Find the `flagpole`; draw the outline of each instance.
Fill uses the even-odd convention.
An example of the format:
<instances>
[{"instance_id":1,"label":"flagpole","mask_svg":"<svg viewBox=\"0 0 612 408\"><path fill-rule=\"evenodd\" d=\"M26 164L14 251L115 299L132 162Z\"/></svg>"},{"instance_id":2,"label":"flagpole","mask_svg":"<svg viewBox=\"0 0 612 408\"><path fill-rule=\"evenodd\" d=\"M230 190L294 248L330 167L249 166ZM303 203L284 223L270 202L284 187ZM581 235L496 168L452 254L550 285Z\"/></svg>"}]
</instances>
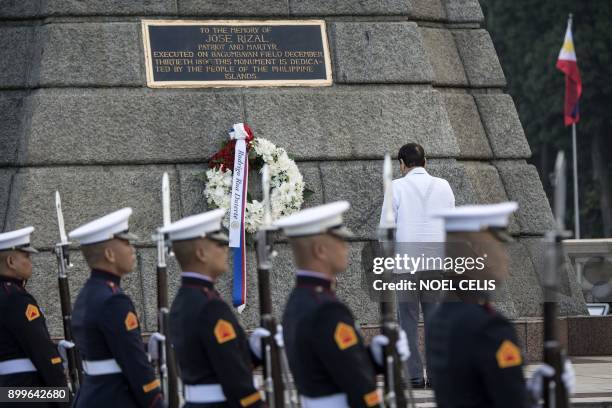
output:
<instances>
[{"instance_id":1,"label":"flagpole","mask_svg":"<svg viewBox=\"0 0 612 408\"><path fill-rule=\"evenodd\" d=\"M572 123L572 135L573 157L573 176L574 198L574 209L575 239L580 239L581 236L580 231L580 210L579 205L578 182L577 153L576 123Z\"/></svg>"}]
</instances>

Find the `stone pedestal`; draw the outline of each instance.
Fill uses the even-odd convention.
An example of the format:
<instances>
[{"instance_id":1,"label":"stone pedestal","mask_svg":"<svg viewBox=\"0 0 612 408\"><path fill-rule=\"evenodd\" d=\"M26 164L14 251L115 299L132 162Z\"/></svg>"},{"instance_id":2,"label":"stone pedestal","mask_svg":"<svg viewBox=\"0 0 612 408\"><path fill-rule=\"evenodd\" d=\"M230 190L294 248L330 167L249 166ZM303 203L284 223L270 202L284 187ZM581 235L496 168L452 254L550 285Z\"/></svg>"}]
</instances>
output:
<instances>
[{"instance_id":1,"label":"stone pedestal","mask_svg":"<svg viewBox=\"0 0 612 408\"><path fill-rule=\"evenodd\" d=\"M67 229L122 206L134 207L133 230L143 238L138 248L138 269L124 283L136 301L147 330L155 328L155 248L149 237L161 221L160 182L163 171L170 173L173 219L206 210L199 175L233 123L246 121L257 135L284 146L296 160L313 195L304 206L342 199L352 202L348 224L356 233L349 270L340 280L339 294L352 306L360 323L376 323L378 317L361 286L360 250L367 241L374 239L382 199L381 172L383 155L412 140L425 145L432 174L448 178L460 204L517 200L521 207L512 222L511 232L518 237L506 310L513 317L536 316L542 292L534 288L538 255L532 245L552 224L552 214L535 168L525 162L531 153L511 97L504 93L505 78L488 32L481 28L483 16L477 0L352 1L286 0L212 1L199 0L95 1L3 1L0 12L0 229L35 225L34 244L45 250L35 263L35 274L29 286L47 313L53 334L61 333L54 256L49 252L58 238L53 201L54 190L62 193ZM142 19L275 19L320 18L327 22L334 80L331 88L147 89L140 24ZM273 285L279 311L293 282L292 265L286 245L281 244L275 265ZM254 257L250 255L250 301L241 318L251 327L257 322ZM567 314L585 314L584 302L572 276L568 276ZM74 256L75 267L69 274L75 296L88 273L79 255ZM171 295L178 282L177 267L171 265ZM229 279L221 284L227 294Z\"/></svg>"}]
</instances>

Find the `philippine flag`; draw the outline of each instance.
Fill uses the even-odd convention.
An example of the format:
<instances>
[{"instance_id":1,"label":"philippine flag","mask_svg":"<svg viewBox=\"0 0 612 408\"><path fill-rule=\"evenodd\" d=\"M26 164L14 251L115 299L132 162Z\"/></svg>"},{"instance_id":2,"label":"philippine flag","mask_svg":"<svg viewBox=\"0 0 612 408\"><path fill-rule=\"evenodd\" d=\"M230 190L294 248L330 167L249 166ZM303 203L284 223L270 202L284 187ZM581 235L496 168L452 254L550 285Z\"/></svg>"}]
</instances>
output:
<instances>
[{"instance_id":1,"label":"philippine flag","mask_svg":"<svg viewBox=\"0 0 612 408\"><path fill-rule=\"evenodd\" d=\"M565 80L566 84L565 89L564 118L565 127L578 122L580 117L579 112L579 100L582 93L582 85L580 73L578 68L572 33L572 19L570 15L564 41L556 65L557 68L565 74Z\"/></svg>"}]
</instances>

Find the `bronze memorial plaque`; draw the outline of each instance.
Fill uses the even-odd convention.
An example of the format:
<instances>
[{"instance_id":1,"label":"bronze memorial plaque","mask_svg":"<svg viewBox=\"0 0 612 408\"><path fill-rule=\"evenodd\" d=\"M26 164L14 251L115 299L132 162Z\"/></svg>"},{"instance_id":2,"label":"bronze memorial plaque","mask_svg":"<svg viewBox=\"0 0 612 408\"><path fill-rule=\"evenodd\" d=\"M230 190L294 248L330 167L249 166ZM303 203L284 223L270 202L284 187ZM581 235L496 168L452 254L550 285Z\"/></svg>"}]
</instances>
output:
<instances>
[{"instance_id":1,"label":"bronze memorial plaque","mask_svg":"<svg viewBox=\"0 0 612 408\"><path fill-rule=\"evenodd\" d=\"M282 20L268 21L222 20L192 21L142 20L142 26L146 64L147 86L154 88L166 88L256 86L328 86L332 85L331 63L324 20Z\"/></svg>"}]
</instances>

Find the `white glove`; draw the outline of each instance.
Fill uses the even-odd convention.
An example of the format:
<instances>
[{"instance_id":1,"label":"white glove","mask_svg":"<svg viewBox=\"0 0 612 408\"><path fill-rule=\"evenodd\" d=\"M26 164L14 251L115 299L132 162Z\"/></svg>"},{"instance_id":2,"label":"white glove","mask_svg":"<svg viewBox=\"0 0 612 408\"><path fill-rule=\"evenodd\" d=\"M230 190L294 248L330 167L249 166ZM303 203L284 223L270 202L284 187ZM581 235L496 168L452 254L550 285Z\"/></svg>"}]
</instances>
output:
<instances>
[{"instance_id":1,"label":"white glove","mask_svg":"<svg viewBox=\"0 0 612 408\"><path fill-rule=\"evenodd\" d=\"M542 364L537 366L531 377L527 382L527 388L534 400L538 401L542 398L543 394L543 379L552 377L555 371L554 368L547 364Z\"/></svg>"},{"instance_id":2,"label":"white glove","mask_svg":"<svg viewBox=\"0 0 612 408\"><path fill-rule=\"evenodd\" d=\"M570 395L574 395L576 388L576 378L575 371L572 364L569 359L565 359L564 370L561 376L569 396Z\"/></svg>"},{"instance_id":3,"label":"white glove","mask_svg":"<svg viewBox=\"0 0 612 408\"><path fill-rule=\"evenodd\" d=\"M262 358L262 339L270 336L272 334L266 329L261 327L257 327L252 333L249 338L249 345L251 350L256 357L261 360Z\"/></svg>"},{"instance_id":4,"label":"white glove","mask_svg":"<svg viewBox=\"0 0 612 408\"><path fill-rule=\"evenodd\" d=\"M282 325L278 324L276 328L276 333L274 337L276 343L278 347L283 348L284 348L283 328Z\"/></svg>"},{"instance_id":5,"label":"white glove","mask_svg":"<svg viewBox=\"0 0 612 408\"><path fill-rule=\"evenodd\" d=\"M409 347L409 345L406 332L402 329L399 334L399 338L396 344L397 351L400 357L401 361L406 362L409 358L411 354Z\"/></svg>"},{"instance_id":6,"label":"white glove","mask_svg":"<svg viewBox=\"0 0 612 408\"><path fill-rule=\"evenodd\" d=\"M147 350L150 358L153 362L159 360L160 356L160 347L162 342L165 342L166 338L165 336L158 332L156 332L151 334L150 338L149 338Z\"/></svg>"},{"instance_id":7,"label":"white glove","mask_svg":"<svg viewBox=\"0 0 612 408\"><path fill-rule=\"evenodd\" d=\"M383 367L383 354L384 356L383 350L384 346L389 345L389 340L387 336L378 334L380 335L373 336L370 346L371 353L375 362L379 366Z\"/></svg>"},{"instance_id":8,"label":"white glove","mask_svg":"<svg viewBox=\"0 0 612 408\"><path fill-rule=\"evenodd\" d=\"M532 376L527 383L527 387L533 398L537 401L543 397L543 378L550 378L554 376L555 372L554 368L547 364L542 364L537 367ZM575 371L569 359L566 359L564 365L564 369L561 377L565 387L569 395L574 394L576 385Z\"/></svg>"},{"instance_id":9,"label":"white glove","mask_svg":"<svg viewBox=\"0 0 612 408\"><path fill-rule=\"evenodd\" d=\"M68 368L68 363L67 350L71 349L75 347L75 343L62 339L58 344L58 349L60 356L61 356L64 368L66 371Z\"/></svg>"},{"instance_id":10,"label":"white glove","mask_svg":"<svg viewBox=\"0 0 612 408\"><path fill-rule=\"evenodd\" d=\"M370 346L371 352L375 361L379 366L383 366L383 350L384 346L389 345L389 340L387 336L383 335L377 335L373 337ZM404 362L408 360L411 354L409 349L409 345L407 340L407 336L404 330L401 330L399 334L399 338L396 343L396 348L399 355L400 359Z\"/></svg>"}]
</instances>

